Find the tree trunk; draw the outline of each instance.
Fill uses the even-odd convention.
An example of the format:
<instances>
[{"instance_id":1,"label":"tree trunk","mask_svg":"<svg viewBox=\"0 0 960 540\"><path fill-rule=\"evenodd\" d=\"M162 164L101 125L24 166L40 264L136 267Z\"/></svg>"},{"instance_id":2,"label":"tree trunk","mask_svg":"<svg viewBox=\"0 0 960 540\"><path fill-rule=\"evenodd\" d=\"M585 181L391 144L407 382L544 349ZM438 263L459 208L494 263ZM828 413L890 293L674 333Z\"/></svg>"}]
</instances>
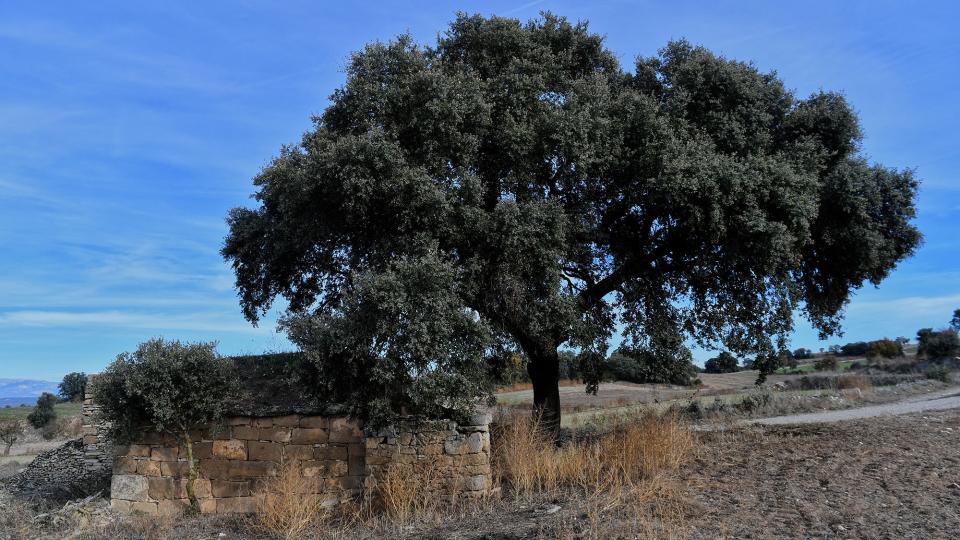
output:
<instances>
[{"instance_id":1,"label":"tree trunk","mask_svg":"<svg viewBox=\"0 0 960 540\"><path fill-rule=\"evenodd\" d=\"M190 505L189 509L189 513L194 515L199 513L200 509L198 500L195 493L195 482L198 477L197 465L194 459L192 441L188 432L182 433L183 445L186 451L187 456L187 460L189 467L188 480L186 488Z\"/></svg>"},{"instance_id":2,"label":"tree trunk","mask_svg":"<svg viewBox=\"0 0 960 540\"><path fill-rule=\"evenodd\" d=\"M527 353L529 358L528 371L533 386L534 398L534 415L538 418L540 427L550 433L556 435L560 430L561 416L558 379L559 375L559 358L555 349L551 351L541 351L536 354Z\"/></svg>"},{"instance_id":3,"label":"tree trunk","mask_svg":"<svg viewBox=\"0 0 960 540\"><path fill-rule=\"evenodd\" d=\"M13 443L14 442L8 442L10 443L5 443L5 447L4 451L2 455L4 456L8 456L12 447Z\"/></svg>"}]
</instances>

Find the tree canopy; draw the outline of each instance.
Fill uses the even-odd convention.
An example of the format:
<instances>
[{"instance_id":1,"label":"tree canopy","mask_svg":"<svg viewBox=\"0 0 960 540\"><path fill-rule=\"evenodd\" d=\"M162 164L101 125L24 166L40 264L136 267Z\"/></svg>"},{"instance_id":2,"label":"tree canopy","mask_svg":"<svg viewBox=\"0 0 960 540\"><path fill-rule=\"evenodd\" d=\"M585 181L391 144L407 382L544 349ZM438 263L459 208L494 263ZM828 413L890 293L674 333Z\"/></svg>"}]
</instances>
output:
<instances>
[{"instance_id":1,"label":"tree canopy","mask_svg":"<svg viewBox=\"0 0 960 540\"><path fill-rule=\"evenodd\" d=\"M88 378L86 374L81 372L73 372L64 376L63 380L58 386L58 393L63 400L70 401L82 401L85 395Z\"/></svg>"},{"instance_id":2,"label":"tree canopy","mask_svg":"<svg viewBox=\"0 0 960 540\"><path fill-rule=\"evenodd\" d=\"M445 325L440 337L463 356L463 376L447 371L438 375L467 377L478 370L464 364L501 345L525 351L537 406L551 422L559 422L558 346L579 350L585 364L602 362L613 333L620 328L631 346L654 347L686 338L702 346L758 356L757 368L771 370L799 311L825 336L836 332L852 289L879 282L920 244L921 235L911 223L918 184L911 171L871 164L859 152L861 132L857 115L841 94L823 91L799 98L775 75L682 41L670 42L654 56L640 57L628 71L585 22L574 23L548 13L533 21L460 14L432 46L418 44L408 35L368 45L347 62L346 81L298 144L287 146L254 178L256 207L232 209L222 254L233 265L244 315L255 323L279 296L286 300L287 320L296 340L338 350L365 341L340 360L353 365L416 363L406 335L424 328L425 305L442 304L431 324ZM402 280L418 280L422 272L435 272L445 285L422 296ZM388 278L410 294L377 294L370 285ZM378 329L347 337L342 328L356 323ZM449 363L435 343L423 350Z\"/></svg>"}]
</instances>

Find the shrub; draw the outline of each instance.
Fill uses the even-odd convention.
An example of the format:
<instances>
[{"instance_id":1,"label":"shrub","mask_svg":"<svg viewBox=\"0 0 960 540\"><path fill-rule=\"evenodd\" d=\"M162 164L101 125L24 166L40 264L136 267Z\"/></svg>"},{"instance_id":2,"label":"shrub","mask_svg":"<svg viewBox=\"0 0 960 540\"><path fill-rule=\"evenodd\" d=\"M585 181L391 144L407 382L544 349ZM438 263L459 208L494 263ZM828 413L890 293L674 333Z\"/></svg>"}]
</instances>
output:
<instances>
[{"instance_id":1,"label":"shrub","mask_svg":"<svg viewBox=\"0 0 960 540\"><path fill-rule=\"evenodd\" d=\"M870 348L870 344L866 342L856 342L848 343L840 347L839 355L843 356L863 356L867 354Z\"/></svg>"},{"instance_id":2,"label":"shrub","mask_svg":"<svg viewBox=\"0 0 960 540\"><path fill-rule=\"evenodd\" d=\"M960 339L956 330L952 329L937 331L929 329L921 329L918 333L918 354L931 359L937 359L956 355L960 349Z\"/></svg>"},{"instance_id":3,"label":"shrub","mask_svg":"<svg viewBox=\"0 0 960 540\"><path fill-rule=\"evenodd\" d=\"M317 490L319 478L313 477L305 477L301 473L298 461L286 461L281 466L279 474L260 483L254 494L256 501L256 523L261 530L269 535L291 540L305 537L308 530L323 517L325 513L319 496L314 494Z\"/></svg>"},{"instance_id":4,"label":"shrub","mask_svg":"<svg viewBox=\"0 0 960 540\"><path fill-rule=\"evenodd\" d=\"M940 365L930 367L925 371L924 375L927 379L936 380L946 383L950 383L951 381L949 369L946 366Z\"/></svg>"},{"instance_id":5,"label":"shrub","mask_svg":"<svg viewBox=\"0 0 960 540\"><path fill-rule=\"evenodd\" d=\"M886 338L885 338L871 342L868 350L866 354L867 358L876 358L880 357L885 358L895 358L904 356L902 344L900 342Z\"/></svg>"},{"instance_id":6,"label":"shrub","mask_svg":"<svg viewBox=\"0 0 960 540\"><path fill-rule=\"evenodd\" d=\"M873 389L873 385L869 376L860 374L847 374L837 377L837 390L852 389L859 389L862 393Z\"/></svg>"},{"instance_id":7,"label":"shrub","mask_svg":"<svg viewBox=\"0 0 960 540\"><path fill-rule=\"evenodd\" d=\"M100 407L101 418L109 423L107 434L116 444L129 443L141 430L150 430L174 436L186 453L189 470L187 489L191 510L195 512L200 508L194 492L195 481L198 475L190 431L198 425L214 424L220 421L225 413L227 400L236 392L235 371L231 362L218 356L213 343L182 344L178 341L168 342L158 338L142 343L134 352L121 354L94 382L94 398Z\"/></svg>"},{"instance_id":8,"label":"shrub","mask_svg":"<svg viewBox=\"0 0 960 540\"><path fill-rule=\"evenodd\" d=\"M836 371L838 368L838 363L836 357L831 355L828 355L816 361L814 366L817 371Z\"/></svg>"},{"instance_id":9,"label":"shrub","mask_svg":"<svg viewBox=\"0 0 960 540\"><path fill-rule=\"evenodd\" d=\"M696 373L691 354L688 348L681 346L668 349L663 348L658 351L638 347L622 346L613 353L608 359L605 366L609 377L614 379L637 383L658 383L665 384L690 385L692 380Z\"/></svg>"},{"instance_id":10,"label":"shrub","mask_svg":"<svg viewBox=\"0 0 960 540\"><path fill-rule=\"evenodd\" d=\"M81 372L74 372L65 375L62 381L58 386L58 392L61 398L66 401L82 401L85 395L88 378L86 374Z\"/></svg>"},{"instance_id":11,"label":"shrub","mask_svg":"<svg viewBox=\"0 0 960 540\"><path fill-rule=\"evenodd\" d=\"M725 351L723 351L716 357L709 359L705 362L704 369L706 373L732 373L738 371L738 359L730 353Z\"/></svg>"},{"instance_id":12,"label":"shrub","mask_svg":"<svg viewBox=\"0 0 960 540\"><path fill-rule=\"evenodd\" d=\"M34 409L28 416L29 423L35 428L40 429L44 427L56 418L56 413L54 407L58 401L56 397L52 394L44 392L38 399Z\"/></svg>"},{"instance_id":13,"label":"shrub","mask_svg":"<svg viewBox=\"0 0 960 540\"><path fill-rule=\"evenodd\" d=\"M792 352L793 358L800 359L808 359L812 358L813 353L811 349L805 348L799 348Z\"/></svg>"},{"instance_id":14,"label":"shrub","mask_svg":"<svg viewBox=\"0 0 960 540\"><path fill-rule=\"evenodd\" d=\"M954 331L960 332L960 309L956 309L953 313L952 318L950 322L950 326Z\"/></svg>"},{"instance_id":15,"label":"shrub","mask_svg":"<svg viewBox=\"0 0 960 540\"><path fill-rule=\"evenodd\" d=\"M19 421L15 420L2 420L0 423L0 442L4 444L3 456L8 456L11 448L24 433L23 427Z\"/></svg>"}]
</instances>

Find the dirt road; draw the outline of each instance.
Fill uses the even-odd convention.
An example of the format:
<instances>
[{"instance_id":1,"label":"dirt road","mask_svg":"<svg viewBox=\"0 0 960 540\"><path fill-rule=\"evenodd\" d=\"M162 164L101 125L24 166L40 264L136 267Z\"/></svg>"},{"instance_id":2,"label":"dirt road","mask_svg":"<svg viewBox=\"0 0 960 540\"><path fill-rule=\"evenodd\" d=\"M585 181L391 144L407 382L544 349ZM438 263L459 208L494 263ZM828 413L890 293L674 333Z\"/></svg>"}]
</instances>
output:
<instances>
[{"instance_id":1,"label":"dirt road","mask_svg":"<svg viewBox=\"0 0 960 540\"><path fill-rule=\"evenodd\" d=\"M954 409L960 409L960 388L953 387L942 391L909 398L905 400L896 402L850 409L818 412L748 420L743 423L750 424L777 425L823 423L827 423L885 416L893 416L928 411L934 411Z\"/></svg>"}]
</instances>

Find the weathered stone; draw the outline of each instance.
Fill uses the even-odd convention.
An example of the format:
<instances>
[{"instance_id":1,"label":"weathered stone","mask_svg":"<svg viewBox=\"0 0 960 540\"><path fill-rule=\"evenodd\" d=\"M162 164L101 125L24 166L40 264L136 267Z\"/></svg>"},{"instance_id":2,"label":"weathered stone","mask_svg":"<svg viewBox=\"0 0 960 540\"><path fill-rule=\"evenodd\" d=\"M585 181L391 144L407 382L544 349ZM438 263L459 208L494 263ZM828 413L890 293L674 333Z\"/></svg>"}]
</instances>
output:
<instances>
[{"instance_id":1,"label":"weathered stone","mask_svg":"<svg viewBox=\"0 0 960 540\"><path fill-rule=\"evenodd\" d=\"M136 475L114 475L111 484L111 498L129 501L145 501L149 499L149 486L147 477Z\"/></svg>"},{"instance_id":2,"label":"weathered stone","mask_svg":"<svg viewBox=\"0 0 960 540\"><path fill-rule=\"evenodd\" d=\"M483 438L481 433L475 432L468 436L466 440L467 448L469 453L478 453L483 450L484 442Z\"/></svg>"},{"instance_id":3,"label":"weathered stone","mask_svg":"<svg viewBox=\"0 0 960 540\"><path fill-rule=\"evenodd\" d=\"M179 454L179 449L175 446L166 446L164 447L155 447L151 448L150 459L154 461L177 461Z\"/></svg>"},{"instance_id":4,"label":"weathered stone","mask_svg":"<svg viewBox=\"0 0 960 540\"><path fill-rule=\"evenodd\" d=\"M283 455L283 447L282 443L268 442L252 441L247 443L249 459L254 460L281 462Z\"/></svg>"},{"instance_id":5,"label":"weathered stone","mask_svg":"<svg viewBox=\"0 0 960 540\"><path fill-rule=\"evenodd\" d=\"M272 419L274 426L291 427L296 427L300 425L300 419L301 419L299 415L291 414L293 415L289 415L274 417Z\"/></svg>"},{"instance_id":6,"label":"weathered stone","mask_svg":"<svg viewBox=\"0 0 960 540\"><path fill-rule=\"evenodd\" d=\"M163 500L158 502L157 514L163 516L180 516L189 506L189 499L177 499L175 500Z\"/></svg>"},{"instance_id":7,"label":"weathered stone","mask_svg":"<svg viewBox=\"0 0 960 540\"><path fill-rule=\"evenodd\" d=\"M459 437L448 439L444 444L444 452L449 455L458 455L462 453L464 446L464 440Z\"/></svg>"},{"instance_id":8,"label":"weathered stone","mask_svg":"<svg viewBox=\"0 0 960 540\"><path fill-rule=\"evenodd\" d=\"M314 459L323 460L346 460L349 454L347 446L329 446L326 445L315 447Z\"/></svg>"},{"instance_id":9,"label":"weathered stone","mask_svg":"<svg viewBox=\"0 0 960 540\"><path fill-rule=\"evenodd\" d=\"M137 463L137 474L149 477L156 477L162 475L162 471L161 462L150 460L142 460Z\"/></svg>"},{"instance_id":10,"label":"weathered stone","mask_svg":"<svg viewBox=\"0 0 960 540\"><path fill-rule=\"evenodd\" d=\"M259 440L261 429L257 427L246 425L236 426L232 427L232 437L236 439L251 441Z\"/></svg>"},{"instance_id":11,"label":"weathered stone","mask_svg":"<svg viewBox=\"0 0 960 540\"><path fill-rule=\"evenodd\" d=\"M239 460L247 460L247 447L245 441L234 439L228 440L218 440L213 442L212 454L216 458Z\"/></svg>"},{"instance_id":12,"label":"weathered stone","mask_svg":"<svg viewBox=\"0 0 960 540\"><path fill-rule=\"evenodd\" d=\"M110 502L111 509L119 513L131 513L132 502L116 498L112 498Z\"/></svg>"},{"instance_id":13,"label":"weathered stone","mask_svg":"<svg viewBox=\"0 0 960 540\"><path fill-rule=\"evenodd\" d=\"M281 442L286 443L291 442L291 429L282 427L276 428L269 427L260 429L258 440L266 441Z\"/></svg>"},{"instance_id":14,"label":"weathered stone","mask_svg":"<svg viewBox=\"0 0 960 540\"><path fill-rule=\"evenodd\" d=\"M328 470L327 461L309 460L311 461L303 461L301 465L302 469L301 472L304 477L323 477L327 476Z\"/></svg>"},{"instance_id":15,"label":"weathered stone","mask_svg":"<svg viewBox=\"0 0 960 540\"><path fill-rule=\"evenodd\" d=\"M181 477L189 475L189 463L185 461L181 461L179 462L166 462L161 464L161 475L167 477Z\"/></svg>"},{"instance_id":16,"label":"weathered stone","mask_svg":"<svg viewBox=\"0 0 960 540\"><path fill-rule=\"evenodd\" d=\"M122 474L137 473L138 462L135 458L129 457L119 457L114 459L113 468L114 474Z\"/></svg>"},{"instance_id":17,"label":"weathered stone","mask_svg":"<svg viewBox=\"0 0 960 540\"><path fill-rule=\"evenodd\" d=\"M181 497L179 488L179 484L174 478L160 477L152 477L148 479L149 493L149 497L154 500L159 500L176 499Z\"/></svg>"},{"instance_id":18,"label":"weathered stone","mask_svg":"<svg viewBox=\"0 0 960 540\"><path fill-rule=\"evenodd\" d=\"M307 416L300 418L299 427L306 428L313 428L328 429L330 424L329 419L322 416Z\"/></svg>"},{"instance_id":19,"label":"weathered stone","mask_svg":"<svg viewBox=\"0 0 960 540\"><path fill-rule=\"evenodd\" d=\"M136 513L141 513L149 515L156 515L158 511L158 502L144 502L135 502L131 503L131 512Z\"/></svg>"},{"instance_id":20,"label":"weathered stone","mask_svg":"<svg viewBox=\"0 0 960 540\"><path fill-rule=\"evenodd\" d=\"M201 514L215 514L217 511L217 500L212 498L198 500Z\"/></svg>"},{"instance_id":21,"label":"weathered stone","mask_svg":"<svg viewBox=\"0 0 960 540\"><path fill-rule=\"evenodd\" d=\"M209 459L212 457L212 453L213 441L206 441L204 442L197 442L193 444L193 456L195 460L204 459ZM186 458L185 452L184 454L183 458Z\"/></svg>"},{"instance_id":22,"label":"weathered stone","mask_svg":"<svg viewBox=\"0 0 960 540\"><path fill-rule=\"evenodd\" d=\"M252 419L249 417L231 417L226 420L227 425L232 426L245 426L250 425Z\"/></svg>"},{"instance_id":23,"label":"weathered stone","mask_svg":"<svg viewBox=\"0 0 960 540\"><path fill-rule=\"evenodd\" d=\"M290 442L294 444L311 444L326 443L328 439L328 430L320 428L293 428Z\"/></svg>"},{"instance_id":24,"label":"weathered stone","mask_svg":"<svg viewBox=\"0 0 960 540\"><path fill-rule=\"evenodd\" d=\"M215 498L236 497L244 497L250 495L250 481L234 481L212 480L211 485L212 493Z\"/></svg>"},{"instance_id":25,"label":"weathered stone","mask_svg":"<svg viewBox=\"0 0 960 540\"><path fill-rule=\"evenodd\" d=\"M137 444L132 444L127 446L125 455L129 457L150 457L151 453L151 447L147 445Z\"/></svg>"},{"instance_id":26,"label":"weathered stone","mask_svg":"<svg viewBox=\"0 0 960 540\"><path fill-rule=\"evenodd\" d=\"M231 498L217 499L217 513L242 513L251 514L256 512L256 498L252 497L235 497Z\"/></svg>"},{"instance_id":27,"label":"weathered stone","mask_svg":"<svg viewBox=\"0 0 960 540\"><path fill-rule=\"evenodd\" d=\"M365 473L365 461L364 456L360 455L355 455L353 456L349 456L348 461L348 474L352 476L359 476Z\"/></svg>"},{"instance_id":28,"label":"weathered stone","mask_svg":"<svg viewBox=\"0 0 960 540\"><path fill-rule=\"evenodd\" d=\"M281 447L283 448L283 458L289 460L296 460L313 459L314 453L314 445L296 445L292 444Z\"/></svg>"},{"instance_id":29,"label":"weathered stone","mask_svg":"<svg viewBox=\"0 0 960 540\"><path fill-rule=\"evenodd\" d=\"M487 485L487 477L483 475L475 475L467 478L465 482L465 489L469 491L481 491L485 489Z\"/></svg>"}]
</instances>

